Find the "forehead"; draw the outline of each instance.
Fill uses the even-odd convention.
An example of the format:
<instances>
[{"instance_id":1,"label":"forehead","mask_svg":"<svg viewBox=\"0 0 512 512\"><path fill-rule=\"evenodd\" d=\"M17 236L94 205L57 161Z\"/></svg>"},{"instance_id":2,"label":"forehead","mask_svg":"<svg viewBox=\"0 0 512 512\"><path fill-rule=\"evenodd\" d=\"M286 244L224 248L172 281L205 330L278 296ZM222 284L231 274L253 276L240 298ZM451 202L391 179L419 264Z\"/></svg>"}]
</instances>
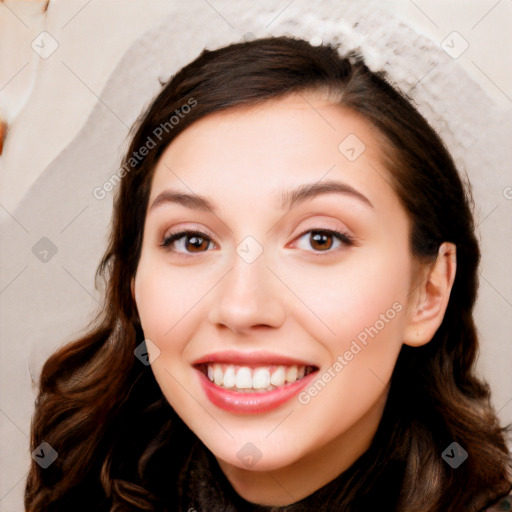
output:
<instances>
[{"instance_id":1,"label":"forehead","mask_svg":"<svg viewBox=\"0 0 512 512\"><path fill-rule=\"evenodd\" d=\"M166 148L157 165L153 179L150 202L167 187L178 188L185 192L218 197L220 201L227 201L235 194L243 196L247 201L263 201L273 205L281 205L284 191L298 184L340 179L355 189L364 189L367 195L374 196L380 193L394 194L386 177L388 172L383 165L381 139L375 128L359 114L335 104L317 95L304 93L291 95L254 106L232 108L205 116L186 129Z\"/></svg>"}]
</instances>

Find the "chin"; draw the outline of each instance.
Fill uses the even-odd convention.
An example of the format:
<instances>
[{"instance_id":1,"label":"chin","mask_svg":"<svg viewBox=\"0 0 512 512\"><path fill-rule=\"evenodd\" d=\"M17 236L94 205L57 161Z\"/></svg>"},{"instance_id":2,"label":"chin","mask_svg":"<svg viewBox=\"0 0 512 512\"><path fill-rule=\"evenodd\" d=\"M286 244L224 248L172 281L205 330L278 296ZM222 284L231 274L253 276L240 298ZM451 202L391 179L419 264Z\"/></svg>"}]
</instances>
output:
<instances>
[{"instance_id":1,"label":"chin","mask_svg":"<svg viewBox=\"0 0 512 512\"><path fill-rule=\"evenodd\" d=\"M211 444L206 446L213 454L220 464L224 463L242 470L258 472L263 472L279 470L291 465L298 461L302 454L298 453L296 446L283 446L282 442L278 452L273 444L261 442L253 442L247 438L237 442L233 442L228 445L217 446Z\"/></svg>"}]
</instances>

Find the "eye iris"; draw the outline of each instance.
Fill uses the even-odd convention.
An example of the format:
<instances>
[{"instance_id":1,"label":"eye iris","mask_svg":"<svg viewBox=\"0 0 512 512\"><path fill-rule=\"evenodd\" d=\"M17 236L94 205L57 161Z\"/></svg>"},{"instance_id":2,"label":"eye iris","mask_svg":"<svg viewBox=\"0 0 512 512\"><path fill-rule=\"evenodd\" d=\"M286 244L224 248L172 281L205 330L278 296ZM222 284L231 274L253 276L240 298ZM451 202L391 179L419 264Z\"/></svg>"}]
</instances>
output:
<instances>
[{"instance_id":1,"label":"eye iris","mask_svg":"<svg viewBox=\"0 0 512 512\"><path fill-rule=\"evenodd\" d=\"M191 246L193 250L189 252L201 252L202 249L206 249L208 247L208 243L205 238L200 237L196 236L192 236L188 235L187 237ZM206 242L206 246L204 246L205 244ZM188 246L187 249L188 251Z\"/></svg>"},{"instance_id":2,"label":"eye iris","mask_svg":"<svg viewBox=\"0 0 512 512\"><path fill-rule=\"evenodd\" d=\"M312 242L312 247L316 249L317 250L323 250L330 249L332 246L332 235L330 234L318 232L312 232L311 238ZM317 243L321 244L319 248L315 247L315 244L319 244ZM330 241L331 242L326 245L326 241Z\"/></svg>"}]
</instances>

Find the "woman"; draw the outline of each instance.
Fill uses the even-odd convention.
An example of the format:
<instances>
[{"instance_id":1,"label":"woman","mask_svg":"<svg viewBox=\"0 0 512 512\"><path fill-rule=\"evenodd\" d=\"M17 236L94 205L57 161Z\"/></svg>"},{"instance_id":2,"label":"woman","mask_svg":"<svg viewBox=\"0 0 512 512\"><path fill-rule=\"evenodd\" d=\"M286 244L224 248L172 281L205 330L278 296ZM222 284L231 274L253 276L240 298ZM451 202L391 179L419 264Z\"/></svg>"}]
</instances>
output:
<instances>
[{"instance_id":1,"label":"woman","mask_svg":"<svg viewBox=\"0 0 512 512\"><path fill-rule=\"evenodd\" d=\"M472 313L476 293L479 252L469 200L449 153L427 122L380 74L372 73L357 54L342 58L331 46L313 47L301 40L283 37L256 40L204 52L169 81L139 121L121 170L122 179L115 204L110 244L97 272L107 280L106 305L89 334L54 353L43 367L32 429L32 451L46 442L58 455L46 470L33 461L26 488L26 510L215 510L480 511L495 503L511 489L511 462L504 433L489 402L489 388L473 375L478 343Z\"/></svg>"}]
</instances>

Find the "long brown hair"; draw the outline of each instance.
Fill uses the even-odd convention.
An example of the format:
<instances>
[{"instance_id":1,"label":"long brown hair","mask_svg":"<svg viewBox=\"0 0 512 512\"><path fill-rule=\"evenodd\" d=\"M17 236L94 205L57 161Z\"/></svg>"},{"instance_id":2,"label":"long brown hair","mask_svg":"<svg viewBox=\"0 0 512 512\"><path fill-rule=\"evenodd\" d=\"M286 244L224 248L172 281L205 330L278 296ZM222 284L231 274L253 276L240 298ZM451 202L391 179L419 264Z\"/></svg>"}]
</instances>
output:
<instances>
[{"instance_id":1,"label":"long brown hair","mask_svg":"<svg viewBox=\"0 0 512 512\"><path fill-rule=\"evenodd\" d=\"M379 429L379 444L367 453L369 465L356 469L329 505L348 510L364 494L370 495L393 461L402 463L397 511L479 510L491 498L505 492L510 484L510 458L503 431L490 404L488 386L476 378L474 371L478 342L472 313L477 291L477 269L480 257L468 184L463 183L443 142L403 94L392 87L384 74L370 71L361 56L354 53L341 57L337 49L328 45L313 47L303 40L286 37L273 37L235 44L213 51L206 51L172 77L136 124L122 167L122 179L116 193L109 245L96 274L106 282L105 305L87 335L59 349L44 363L31 433L31 450L46 440L58 453L57 459L44 470L33 460L26 487L25 502L27 512L88 508L96 510L162 510L163 478L179 487L178 473L196 438L166 402L149 368L134 357L134 350L144 339L129 285L139 262L146 211L153 173L160 155L178 134L209 113L240 106L250 106L295 92L324 91L371 122L382 137L382 154L396 191L411 220L410 253L420 260L433 260L443 240L457 245L457 272L444 320L431 342L420 348L403 347L394 372L386 410ZM440 457L443 450L455 441L469 453L467 461L454 470ZM133 158L143 146L152 147L144 158Z\"/></svg>"}]
</instances>

